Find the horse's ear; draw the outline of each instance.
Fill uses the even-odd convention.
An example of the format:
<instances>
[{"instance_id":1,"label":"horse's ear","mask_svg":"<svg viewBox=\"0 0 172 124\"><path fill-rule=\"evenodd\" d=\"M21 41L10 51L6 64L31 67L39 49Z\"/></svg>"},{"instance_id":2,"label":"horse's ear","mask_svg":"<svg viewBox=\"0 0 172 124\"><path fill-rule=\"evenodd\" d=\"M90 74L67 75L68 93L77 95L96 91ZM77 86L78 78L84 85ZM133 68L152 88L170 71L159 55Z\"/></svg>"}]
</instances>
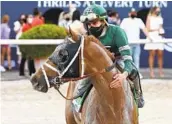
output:
<instances>
[{"instance_id":1,"label":"horse's ear","mask_svg":"<svg viewBox=\"0 0 172 124\"><path fill-rule=\"evenodd\" d=\"M68 36L70 36L70 37L74 35L75 34L74 31L72 31L70 27L68 28L64 28Z\"/></svg>"},{"instance_id":2,"label":"horse's ear","mask_svg":"<svg viewBox=\"0 0 172 124\"><path fill-rule=\"evenodd\" d=\"M75 33L70 27L69 25L69 29L68 33L69 31L69 36L71 36L74 41L78 41L79 39L79 34Z\"/></svg>"}]
</instances>

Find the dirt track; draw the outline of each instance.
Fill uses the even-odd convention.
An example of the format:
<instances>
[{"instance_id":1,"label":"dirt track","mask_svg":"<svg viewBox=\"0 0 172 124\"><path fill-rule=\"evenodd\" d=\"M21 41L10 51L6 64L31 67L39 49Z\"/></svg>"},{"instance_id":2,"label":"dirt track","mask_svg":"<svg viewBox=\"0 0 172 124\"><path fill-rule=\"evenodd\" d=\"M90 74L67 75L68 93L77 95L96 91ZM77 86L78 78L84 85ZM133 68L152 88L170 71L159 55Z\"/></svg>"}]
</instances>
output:
<instances>
[{"instance_id":1,"label":"dirt track","mask_svg":"<svg viewBox=\"0 0 172 124\"><path fill-rule=\"evenodd\" d=\"M19 81L1 81L1 124L65 124L64 109L65 100L61 97L59 95L54 89L48 90L50 91L46 94L37 92L33 90L31 85L29 81L27 80L21 80ZM172 107L172 80L143 80L142 82L143 86L144 94L146 102L146 106L142 109L140 109L140 124L172 124L172 119L171 115ZM68 86L65 86L61 89L65 92Z\"/></svg>"}]
</instances>

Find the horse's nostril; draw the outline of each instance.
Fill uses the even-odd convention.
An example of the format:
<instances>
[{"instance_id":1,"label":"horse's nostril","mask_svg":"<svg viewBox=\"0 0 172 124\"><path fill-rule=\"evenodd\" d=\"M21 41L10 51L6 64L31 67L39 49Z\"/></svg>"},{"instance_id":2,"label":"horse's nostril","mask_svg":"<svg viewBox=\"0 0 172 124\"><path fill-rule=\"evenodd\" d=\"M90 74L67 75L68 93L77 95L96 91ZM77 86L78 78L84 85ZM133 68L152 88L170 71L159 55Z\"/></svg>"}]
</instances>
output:
<instances>
[{"instance_id":1,"label":"horse's nostril","mask_svg":"<svg viewBox=\"0 0 172 124\"><path fill-rule=\"evenodd\" d=\"M37 82L37 78L34 76L32 76L30 80L32 84L38 83Z\"/></svg>"}]
</instances>

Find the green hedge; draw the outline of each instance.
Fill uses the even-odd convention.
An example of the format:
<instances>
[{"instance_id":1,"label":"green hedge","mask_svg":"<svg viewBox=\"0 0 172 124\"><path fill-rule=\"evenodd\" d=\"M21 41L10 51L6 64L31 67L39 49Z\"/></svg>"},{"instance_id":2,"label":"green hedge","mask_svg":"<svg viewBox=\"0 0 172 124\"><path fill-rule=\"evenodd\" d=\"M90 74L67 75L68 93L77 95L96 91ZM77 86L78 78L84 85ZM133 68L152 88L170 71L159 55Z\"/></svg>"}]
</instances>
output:
<instances>
[{"instance_id":1,"label":"green hedge","mask_svg":"<svg viewBox=\"0 0 172 124\"><path fill-rule=\"evenodd\" d=\"M56 26L58 25L49 24L45 24L45 25L38 26L31 29L23 33L21 37L19 38L22 39L64 39L67 35L67 34L64 28L60 27ZM31 56L33 58L43 58L49 56L54 50L56 46L57 45L20 45L20 49L23 55L27 56Z\"/></svg>"}]
</instances>

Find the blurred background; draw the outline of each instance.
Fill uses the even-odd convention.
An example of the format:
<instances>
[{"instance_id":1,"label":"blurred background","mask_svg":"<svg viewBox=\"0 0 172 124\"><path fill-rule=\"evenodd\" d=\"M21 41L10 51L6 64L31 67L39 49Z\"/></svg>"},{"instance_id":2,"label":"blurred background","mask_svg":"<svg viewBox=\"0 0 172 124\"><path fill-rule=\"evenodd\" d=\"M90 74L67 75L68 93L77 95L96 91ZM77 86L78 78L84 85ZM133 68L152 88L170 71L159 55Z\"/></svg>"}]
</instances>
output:
<instances>
[{"instance_id":1,"label":"blurred background","mask_svg":"<svg viewBox=\"0 0 172 124\"><path fill-rule=\"evenodd\" d=\"M27 31L31 28L23 23L28 23L26 18L31 19L28 21L32 21L33 17L38 13L42 18L43 22L42 23L48 24L63 25L63 19L69 19L67 23L71 24L72 18L72 13L77 9L81 15L86 7L91 4L91 2L81 1L25 1L1 1L1 20L4 15L8 15L10 19L8 23L10 30L9 39L18 39L22 33ZM146 25L147 16L150 11L150 9L156 6L160 7L163 20L163 28L165 32L163 36L165 38L171 38L172 26L171 21L172 23L172 17L168 15L172 10L172 2L168 1L108 1L110 2L104 1L96 1L95 3L102 5L107 11L110 18L111 15L113 19L119 21L115 24L120 25L123 19L128 17L128 15L132 8L137 12L137 17L141 19L144 23ZM17 48L17 45L10 45L11 51L11 64L12 70L19 69L20 60L19 56L20 52ZM170 42L163 45L165 46L163 57L163 68L172 68L172 65L170 59L172 54L168 51L172 51ZM144 44L141 44L140 65L141 68L149 68L148 61L149 54L147 50L144 50ZM23 38L24 39L28 38L29 39L40 39L42 36L28 36ZM3 66L8 67L8 61L6 56ZM43 36L45 40L46 39L53 39L56 37L50 36ZM141 30L140 36L141 40L146 38ZM158 67L157 58L155 56L155 67ZM41 54L42 50L36 52L36 54ZM26 49L25 47L21 50ZM34 35L39 35L38 33ZM21 28L24 26L24 29ZM45 47L41 46L45 49ZM50 51L52 51L53 47ZM45 34L40 34L43 35Z\"/></svg>"},{"instance_id":2,"label":"blurred background","mask_svg":"<svg viewBox=\"0 0 172 124\"><path fill-rule=\"evenodd\" d=\"M58 43L53 45L34 45L33 39L52 39L58 40L60 39L64 39L67 35L65 31L74 21L79 19L82 14L84 9L92 3L91 1L1 1L1 58L1 64L0 68L1 74L1 85L2 107L1 106L2 114L2 124L19 124L53 123L64 124L64 105L64 100L54 91L50 91L47 95L32 91L32 90L29 80L30 76L35 72L46 59L54 50ZM161 29L159 32L160 39L147 49L146 42L129 41L130 46L139 48L139 52L135 50L134 54L139 57L139 61L135 63L139 65L140 75L142 79L143 88L147 105L145 108L140 111L141 124L161 124L167 122L166 124L171 124L172 122L171 117L167 116L170 109L172 111L172 98L172 90L172 22L172 16L169 15L172 11L172 1L96 1L95 3L104 7L107 11L108 16L107 21L108 23L119 26L127 32L127 28L131 29L134 27L127 21L127 18L136 18L141 20L138 25L140 25L140 39L146 39L144 32L142 27L149 28L147 24L148 17L153 13L159 12L158 16L160 19ZM30 45L12 44L6 44L8 41L19 40L23 43L25 39L29 40ZM54 103L62 105L62 108L59 109ZM168 39L167 43L161 43L161 39L164 40ZM160 49L154 50L160 42ZM62 90L66 93L67 86ZM29 107L32 107L34 111L28 110ZM153 67L151 67L150 59L152 60ZM48 109L44 109L48 106L52 106ZM63 113L63 115L57 111L58 110ZM155 108L156 111L150 111ZM15 111L11 113L11 109ZM21 109L19 105L22 105ZM58 119L59 116L62 119ZM164 109L159 109L164 107ZM6 41L4 45L4 41Z\"/></svg>"}]
</instances>

